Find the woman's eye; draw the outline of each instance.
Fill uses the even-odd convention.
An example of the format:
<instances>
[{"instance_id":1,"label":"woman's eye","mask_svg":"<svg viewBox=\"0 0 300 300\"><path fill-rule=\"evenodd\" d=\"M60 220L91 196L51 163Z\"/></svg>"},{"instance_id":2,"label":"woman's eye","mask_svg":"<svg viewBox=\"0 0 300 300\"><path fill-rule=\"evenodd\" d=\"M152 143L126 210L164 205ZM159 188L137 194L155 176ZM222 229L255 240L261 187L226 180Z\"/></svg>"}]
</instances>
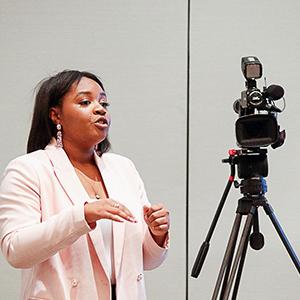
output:
<instances>
[{"instance_id":1,"label":"woman's eye","mask_svg":"<svg viewBox=\"0 0 300 300\"><path fill-rule=\"evenodd\" d=\"M80 104L83 105L88 105L92 102L91 101L87 99L84 99L80 101Z\"/></svg>"},{"instance_id":2,"label":"woman's eye","mask_svg":"<svg viewBox=\"0 0 300 300\"><path fill-rule=\"evenodd\" d=\"M110 104L107 102L100 102L100 104L103 108L107 108Z\"/></svg>"}]
</instances>

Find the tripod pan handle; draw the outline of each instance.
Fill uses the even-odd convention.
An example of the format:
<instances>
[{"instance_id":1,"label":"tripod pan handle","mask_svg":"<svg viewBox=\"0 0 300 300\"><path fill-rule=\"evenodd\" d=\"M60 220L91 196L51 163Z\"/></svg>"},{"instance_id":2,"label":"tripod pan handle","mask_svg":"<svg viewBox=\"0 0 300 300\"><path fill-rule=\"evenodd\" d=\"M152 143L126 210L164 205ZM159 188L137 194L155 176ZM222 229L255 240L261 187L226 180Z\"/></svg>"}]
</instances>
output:
<instances>
[{"instance_id":1,"label":"tripod pan handle","mask_svg":"<svg viewBox=\"0 0 300 300\"><path fill-rule=\"evenodd\" d=\"M204 241L199 251L193 267L191 275L192 277L196 278L198 277L203 265L205 259L210 246L209 242L205 241Z\"/></svg>"}]
</instances>

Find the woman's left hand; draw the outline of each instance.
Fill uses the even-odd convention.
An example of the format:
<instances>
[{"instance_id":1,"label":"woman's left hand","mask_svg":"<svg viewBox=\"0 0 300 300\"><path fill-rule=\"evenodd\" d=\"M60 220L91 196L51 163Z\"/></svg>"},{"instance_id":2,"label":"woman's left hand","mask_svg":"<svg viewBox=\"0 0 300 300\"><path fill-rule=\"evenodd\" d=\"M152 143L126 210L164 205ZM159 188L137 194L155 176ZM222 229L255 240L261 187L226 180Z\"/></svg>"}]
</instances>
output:
<instances>
[{"instance_id":1,"label":"woman's left hand","mask_svg":"<svg viewBox=\"0 0 300 300\"><path fill-rule=\"evenodd\" d=\"M158 245L162 246L165 240L167 234L169 230L170 222L169 215L169 211L165 208L163 204L155 204L157 205L149 206L144 206L143 209L144 215L144 219L149 228L150 231L154 239Z\"/></svg>"}]
</instances>

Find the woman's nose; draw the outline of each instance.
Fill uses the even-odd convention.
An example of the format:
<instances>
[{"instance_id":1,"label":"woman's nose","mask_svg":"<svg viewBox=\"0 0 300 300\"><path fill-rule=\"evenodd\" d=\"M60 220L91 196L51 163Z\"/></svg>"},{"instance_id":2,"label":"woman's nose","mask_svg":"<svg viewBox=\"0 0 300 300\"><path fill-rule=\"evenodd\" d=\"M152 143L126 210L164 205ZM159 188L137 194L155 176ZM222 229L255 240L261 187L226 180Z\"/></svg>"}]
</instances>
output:
<instances>
[{"instance_id":1,"label":"woman's nose","mask_svg":"<svg viewBox=\"0 0 300 300\"><path fill-rule=\"evenodd\" d=\"M95 114L104 115L106 112L106 110L98 101L96 105L95 104L94 112Z\"/></svg>"}]
</instances>

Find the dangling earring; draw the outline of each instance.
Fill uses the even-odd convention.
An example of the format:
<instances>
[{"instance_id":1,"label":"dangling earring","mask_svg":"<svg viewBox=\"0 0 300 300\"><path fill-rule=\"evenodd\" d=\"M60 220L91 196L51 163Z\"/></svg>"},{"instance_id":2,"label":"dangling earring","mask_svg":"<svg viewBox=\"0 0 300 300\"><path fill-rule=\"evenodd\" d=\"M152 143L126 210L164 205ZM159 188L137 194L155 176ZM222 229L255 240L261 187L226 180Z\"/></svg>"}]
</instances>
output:
<instances>
[{"instance_id":1,"label":"dangling earring","mask_svg":"<svg viewBox=\"0 0 300 300\"><path fill-rule=\"evenodd\" d=\"M57 135L56 140L58 149L59 148L63 148L62 138L62 134L61 130L62 128L61 124L57 124L56 126L57 130Z\"/></svg>"}]
</instances>

